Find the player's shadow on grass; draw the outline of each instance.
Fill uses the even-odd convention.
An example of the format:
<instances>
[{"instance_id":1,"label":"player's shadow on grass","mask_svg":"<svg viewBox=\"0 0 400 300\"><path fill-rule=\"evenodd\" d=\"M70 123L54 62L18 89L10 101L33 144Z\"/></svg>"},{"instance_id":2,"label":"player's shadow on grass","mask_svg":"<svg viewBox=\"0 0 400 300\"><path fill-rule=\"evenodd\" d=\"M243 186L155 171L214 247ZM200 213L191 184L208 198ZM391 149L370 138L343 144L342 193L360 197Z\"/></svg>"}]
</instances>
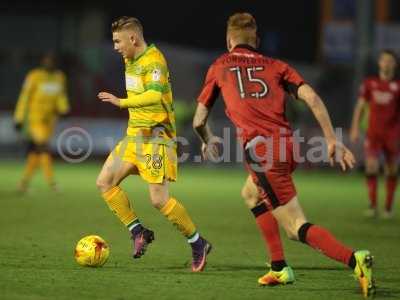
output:
<instances>
[{"instance_id":1,"label":"player's shadow on grass","mask_svg":"<svg viewBox=\"0 0 400 300\"><path fill-rule=\"evenodd\" d=\"M208 264L207 270L215 272L239 271L258 271L265 272L270 269L267 265L263 266L263 265L236 264L222 265ZM347 269L339 266L337 267L332 266L324 267L316 266L318 267L298 266L293 266L294 270L299 271L346 271ZM179 270L185 269L190 265L188 263L181 266L168 266L163 269L170 270L174 270L178 271Z\"/></svg>"},{"instance_id":2,"label":"player's shadow on grass","mask_svg":"<svg viewBox=\"0 0 400 300\"><path fill-rule=\"evenodd\" d=\"M295 266L292 266L295 271L350 271L350 269L340 266L317 266L313 267L307 266L299 266L293 265Z\"/></svg>"},{"instance_id":3,"label":"player's shadow on grass","mask_svg":"<svg viewBox=\"0 0 400 300\"><path fill-rule=\"evenodd\" d=\"M268 268L266 266L244 265L222 265L208 264L206 268L206 271L218 272L235 271L264 271ZM162 269L169 270L173 270L177 271L182 270L186 270L190 266L189 261L181 266L177 265L165 267Z\"/></svg>"},{"instance_id":4,"label":"player's shadow on grass","mask_svg":"<svg viewBox=\"0 0 400 300\"><path fill-rule=\"evenodd\" d=\"M0 189L0 198L8 199L19 198L23 198L28 196L28 193L23 193L19 191L15 188L13 189Z\"/></svg>"},{"instance_id":5,"label":"player's shadow on grass","mask_svg":"<svg viewBox=\"0 0 400 300\"><path fill-rule=\"evenodd\" d=\"M376 291L377 289L376 296L374 297L383 298L388 298L399 299L400 297L400 289L386 288L380 288L378 284Z\"/></svg>"}]
</instances>

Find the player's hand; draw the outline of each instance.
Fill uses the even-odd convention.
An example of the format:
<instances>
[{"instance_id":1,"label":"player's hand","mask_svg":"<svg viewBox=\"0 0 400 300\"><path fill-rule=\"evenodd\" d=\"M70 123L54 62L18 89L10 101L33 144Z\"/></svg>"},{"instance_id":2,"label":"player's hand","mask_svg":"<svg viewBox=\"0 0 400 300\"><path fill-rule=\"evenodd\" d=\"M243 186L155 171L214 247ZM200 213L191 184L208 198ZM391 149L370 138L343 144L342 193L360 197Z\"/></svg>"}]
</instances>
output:
<instances>
[{"instance_id":1,"label":"player's hand","mask_svg":"<svg viewBox=\"0 0 400 300\"><path fill-rule=\"evenodd\" d=\"M68 112L64 113L60 113L59 112L58 117L63 119L68 117L70 114L71 113Z\"/></svg>"},{"instance_id":2,"label":"player's hand","mask_svg":"<svg viewBox=\"0 0 400 300\"><path fill-rule=\"evenodd\" d=\"M106 102L112 103L114 105L120 107L120 99L113 95L113 94L106 92L100 92L97 96L101 101Z\"/></svg>"},{"instance_id":3,"label":"player's hand","mask_svg":"<svg viewBox=\"0 0 400 300\"><path fill-rule=\"evenodd\" d=\"M22 124L20 123L14 123L14 127L17 132L20 132L22 129Z\"/></svg>"},{"instance_id":4,"label":"player's hand","mask_svg":"<svg viewBox=\"0 0 400 300\"><path fill-rule=\"evenodd\" d=\"M352 143L356 143L358 141L359 137L359 130L356 128L351 128L350 133L350 142Z\"/></svg>"},{"instance_id":5,"label":"player's hand","mask_svg":"<svg viewBox=\"0 0 400 300\"><path fill-rule=\"evenodd\" d=\"M340 142L336 140L332 140L327 142L328 152L328 156L330 163L331 166L334 166L335 163L339 163L343 171L345 171L349 168L351 169L353 168L355 163L355 159L353 153L345 146Z\"/></svg>"},{"instance_id":6,"label":"player's hand","mask_svg":"<svg viewBox=\"0 0 400 300\"><path fill-rule=\"evenodd\" d=\"M202 144L201 149L203 157L206 160L214 161L214 162L218 160L219 156L218 144L220 140L218 137L215 136L210 138L207 144L205 143Z\"/></svg>"}]
</instances>

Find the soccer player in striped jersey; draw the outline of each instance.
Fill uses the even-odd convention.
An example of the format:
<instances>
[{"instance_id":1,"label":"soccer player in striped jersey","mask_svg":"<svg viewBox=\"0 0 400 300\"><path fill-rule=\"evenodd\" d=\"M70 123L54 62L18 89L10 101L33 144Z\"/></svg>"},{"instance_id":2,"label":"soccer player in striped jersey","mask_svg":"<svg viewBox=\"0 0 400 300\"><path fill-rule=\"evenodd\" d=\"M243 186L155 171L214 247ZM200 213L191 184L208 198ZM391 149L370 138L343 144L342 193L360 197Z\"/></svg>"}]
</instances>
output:
<instances>
[{"instance_id":1,"label":"soccer player in striped jersey","mask_svg":"<svg viewBox=\"0 0 400 300\"><path fill-rule=\"evenodd\" d=\"M198 99L198 104L192 125L203 143L202 148L207 156L215 157L218 153L217 143L218 139L213 135L207 124L207 118L220 92L226 107L225 112L238 129L246 159L246 167L259 189L259 194L264 203L260 214L255 215L257 219L271 211L273 215L286 232L290 239L300 241L329 257L350 267L359 280L363 295L367 297L375 292L372 276L372 256L368 250L355 251L339 241L325 228L309 223L297 198L297 193L291 174L295 170L294 143L291 128L285 116L285 93L290 93L307 104L315 116L321 127L327 144L328 156L332 164L336 161L345 170L353 167L355 161L353 155L342 143L338 141L332 126L329 115L322 100L294 69L285 62L265 56L256 49L258 45L256 20L248 13L238 13L231 16L228 21L226 37L228 52L218 57L208 70L204 84ZM258 280L261 285L284 284L294 281L293 272L283 261L275 269L273 260L271 264L272 269Z\"/></svg>"},{"instance_id":2,"label":"soccer player in striped jersey","mask_svg":"<svg viewBox=\"0 0 400 300\"><path fill-rule=\"evenodd\" d=\"M97 185L104 199L110 208L131 233L134 246L133 258L139 258L144 254L148 245L153 241L154 237L153 231L145 227L139 219L135 210L130 204L127 194L118 186L128 175L138 175L148 183L151 203L157 209L185 236L192 249L192 272L200 272L205 268L207 254L211 251L211 244L200 236L191 218L181 202L169 195L169 182L176 181L177 173L176 133L172 94L167 64L163 55L155 45L148 45L143 36L143 27L138 19L131 17L121 17L112 24L112 30L114 49L123 56L125 64L125 75L127 98L119 98L107 92L99 92L98 97L101 101L110 103L120 108L129 110L129 118L126 136L115 148L106 161L97 179Z\"/></svg>"}]
</instances>

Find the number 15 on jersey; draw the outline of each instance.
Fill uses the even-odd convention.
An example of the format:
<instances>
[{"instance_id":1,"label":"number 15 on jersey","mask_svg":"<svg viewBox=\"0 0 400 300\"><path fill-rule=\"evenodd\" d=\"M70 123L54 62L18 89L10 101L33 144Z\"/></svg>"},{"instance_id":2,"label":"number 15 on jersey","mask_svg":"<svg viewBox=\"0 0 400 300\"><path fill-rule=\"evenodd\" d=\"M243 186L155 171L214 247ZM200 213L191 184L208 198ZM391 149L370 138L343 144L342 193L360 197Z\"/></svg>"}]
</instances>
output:
<instances>
[{"instance_id":1,"label":"number 15 on jersey","mask_svg":"<svg viewBox=\"0 0 400 300\"><path fill-rule=\"evenodd\" d=\"M267 95L268 91L268 86L262 78L257 77L256 73L264 70L264 66L256 66L244 67L236 66L229 68L229 71L236 73L238 90L239 90L239 94L241 99L248 98L254 98L259 99L263 98ZM244 76L248 82L254 83L260 86L260 90L255 92L248 92L243 80Z\"/></svg>"}]
</instances>

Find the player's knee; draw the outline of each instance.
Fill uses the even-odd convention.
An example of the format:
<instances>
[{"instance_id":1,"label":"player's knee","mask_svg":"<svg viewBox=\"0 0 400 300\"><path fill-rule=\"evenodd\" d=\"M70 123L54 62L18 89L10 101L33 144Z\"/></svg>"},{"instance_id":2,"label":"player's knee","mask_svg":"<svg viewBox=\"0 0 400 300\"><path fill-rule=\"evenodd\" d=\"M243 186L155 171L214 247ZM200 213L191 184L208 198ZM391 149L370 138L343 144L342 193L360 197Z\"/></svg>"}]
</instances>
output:
<instances>
[{"instance_id":1,"label":"player's knee","mask_svg":"<svg viewBox=\"0 0 400 300\"><path fill-rule=\"evenodd\" d=\"M168 185L160 184L152 184L150 187L150 199L151 203L156 209L160 209L165 206L169 199L169 192L167 186Z\"/></svg>"},{"instance_id":2,"label":"player's knee","mask_svg":"<svg viewBox=\"0 0 400 300\"><path fill-rule=\"evenodd\" d=\"M100 176L99 176L96 181L96 185L98 189L101 193L104 193L113 187L113 185L111 181L105 179Z\"/></svg>"},{"instance_id":3,"label":"player's knee","mask_svg":"<svg viewBox=\"0 0 400 300\"><path fill-rule=\"evenodd\" d=\"M288 238L291 240L295 241L299 241L300 239L299 234L299 230L301 226L304 222L300 221L301 220L297 220L293 222L292 222L286 226L284 226L284 228Z\"/></svg>"},{"instance_id":4,"label":"player's knee","mask_svg":"<svg viewBox=\"0 0 400 300\"><path fill-rule=\"evenodd\" d=\"M298 241L299 240L297 231L293 229L288 229L290 230L285 230L287 235L288 239L295 241Z\"/></svg>"},{"instance_id":5,"label":"player's knee","mask_svg":"<svg viewBox=\"0 0 400 300\"><path fill-rule=\"evenodd\" d=\"M366 166L366 170L365 170L367 174L369 174L374 175L378 173L379 169L379 164L377 162L373 161L368 161L367 159Z\"/></svg>"},{"instance_id":6,"label":"player's knee","mask_svg":"<svg viewBox=\"0 0 400 300\"><path fill-rule=\"evenodd\" d=\"M243 188L241 192L241 195L244 200L245 203L248 208L254 208L257 204L259 200L258 197L256 197L245 188Z\"/></svg>"},{"instance_id":7,"label":"player's knee","mask_svg":"<svg viewBox=\"0 0 400 300\"><path fill-rule=\"evenodd\" d=\"M297 233L294 228L295 227L290 224L281 224L284 226L282 226L288 238L288 239L293 240L298 240L297 235Z\"/></svg>"},{"instance_id":8,"label":"player's knee","mask_svg":"<svg viewBox=\"0 0 400 300\"><path fill-rule=\"evenodd\" d=\"M248 208L254 208L252 207L256 206L258 199L253 197L252 196L247 190L246 188L243 188L241 193L242 199L243 197L244 202Z\"/></svg>"},{"instance_id":9,"label":"player's knee","mask_svg":"<svg viewBox=\"0 0 400 300\"><path fill-rule=\"evenodd\" d=\"M150 197L150 200L153 207L159 210L160 209L165 206L166 202L168 201L168 197L166 197L163 195L154 195Z\"/></svg>"},{"instance_id":10,"label":"player's knee","mask_svg":"<svg viewBox=\"0 0 400 300\"><path fill-rule=\"evenodd\" d=\"M244 199L245 201L246 206L250 209L254 208L256 205L257 207L257 205L259 201L258 197L249 197Z\"/></svg>"},{"instance_id":11,"label":"player's knee","mask_svg":"<svg viewBox=\"0 0 400 300\"><path fill-rule=\"evenodd\" d=\"M249 196L249 195L248 191L246 187L243 187L241 191L241 196L246 202L246 200Z\"/></svg>"},{"instance_id":12,"label":"player's knee","mask_svg":"<svg viewBox=\"0 0 400 300\"><path fill-rule=\"evenodd\" d=\"M396 164L390 164L386 166L385 170L386 176L392 177L397 176L398 170L398 168Z\"/></svg>"}]
</instances>

